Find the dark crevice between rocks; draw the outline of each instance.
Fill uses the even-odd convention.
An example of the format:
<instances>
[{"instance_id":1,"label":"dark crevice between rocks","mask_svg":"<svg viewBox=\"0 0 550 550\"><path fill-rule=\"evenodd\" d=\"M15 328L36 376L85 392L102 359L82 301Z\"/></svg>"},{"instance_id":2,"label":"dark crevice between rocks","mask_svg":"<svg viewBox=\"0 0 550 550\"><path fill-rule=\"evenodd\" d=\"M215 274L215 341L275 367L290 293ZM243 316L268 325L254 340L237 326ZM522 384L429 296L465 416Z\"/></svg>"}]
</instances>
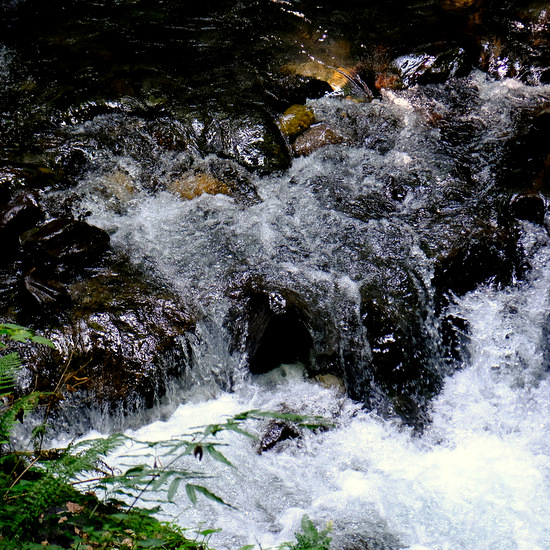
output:
<instances>
[{"instance_id":1,"label":"dark crevice between rocks","mask_svg":"<svg viewBox=\"0 0 550 550\"><path fill-rule=\"evenodd\" d=\"M231 324L234 335L233 348L242 352L248 359L248 365L251 373L256 374L266 373L282 364L300 362L307 366L311 364L313 340L307 325L307 315L299 296L289 291L274 290L268 291L247 289L239 297L239 304L236 322Z\"/></svg>"}]
</instances>

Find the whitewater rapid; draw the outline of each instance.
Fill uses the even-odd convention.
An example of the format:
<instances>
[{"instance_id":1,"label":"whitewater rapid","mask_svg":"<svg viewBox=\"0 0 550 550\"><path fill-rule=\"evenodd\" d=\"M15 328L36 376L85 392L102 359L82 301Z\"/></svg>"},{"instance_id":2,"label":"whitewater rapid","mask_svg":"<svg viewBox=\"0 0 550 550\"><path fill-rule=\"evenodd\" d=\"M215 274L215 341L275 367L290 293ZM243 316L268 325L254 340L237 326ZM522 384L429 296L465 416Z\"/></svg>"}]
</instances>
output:
<instances>
[{"instance_id":1,"label":"whitewater rapid","mask_svg":"<svg viewBox=\"0 0 550 550\"><path fill-rule=\"evenodd\" d=\"M452 309L469 324L468 359L447 381L432 406L432 422L421 436L395 421L384 420L343 396L337 388L325 388L305 378L301 365L284 365L272 372L249 380L233 393L215 392L209 397L202 395L179 406L167 421L157 421L126 433L132 437L149 441L175 438L200 424L217 423L246 410L256 409L325 416L335 423L332 429L322 432L304 432L302 438L283 442L272 450L259 454L257 443L235 433L221 434L222 450L236 468L231 468L205 456L202 461L187 456L180 465L212 475L211 479L199 481L234 507L226 507L201 498L195 507L190 503L182 486L173 504L165 505L162 512L187 528L220 528L211 538L212 547L234 549L250 543L266 549L292 539L306 513L320 528L332 523L334 548L373 548L423 550L463 549L544 550L550 547L550 390L548 375L549 342L545 327L550 313L550 243L545 229L525 223L522 241L533 267L526 281L502 290L484 286L457 300ZM260 437L268 421L247 423L247 428ZM120 463L133 464L130 448L120 452Z\"/></svg>"}]
</instances>

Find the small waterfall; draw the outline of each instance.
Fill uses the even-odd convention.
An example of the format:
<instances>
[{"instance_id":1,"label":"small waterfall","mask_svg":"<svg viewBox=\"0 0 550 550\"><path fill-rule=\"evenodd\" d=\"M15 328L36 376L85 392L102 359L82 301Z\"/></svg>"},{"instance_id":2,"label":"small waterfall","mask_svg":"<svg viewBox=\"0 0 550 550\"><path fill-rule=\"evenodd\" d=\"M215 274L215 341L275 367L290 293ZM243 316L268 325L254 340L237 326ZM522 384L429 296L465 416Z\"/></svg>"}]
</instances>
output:
<instances>
[{"instance_id":1,"label":"small waterfall","mask_svg":"<svg viewBox=\"0 0 550 550\"><path fill-rule=\"evenodd\" d=\"M202 463L190 458L187 467L213 475L206 485L235 508L230 509L204 500L193 508L183 491L163 511L186 527L204 521L208 527L223 528L211 541L216 548L234 548L253 543L267 548L291 539L305 513L321 525L333 521L335 548L362 547L418 550L487 548L544 550L550 542L550 467L549 424L550 390L546 357L549 342L544 327L550 314L548 279L550 256L549 238L543 229L526 223L522 240L534 267L527 281L500 291L484 286L457 300L452 309L470 324L468 347L471 357L446 383L432 406L433 424L419 437L401 424L385 420L365 410L333 388L328 390L305 378L301 365L285 365L265 375L257 376L231 393L220 391L214 396L182 404L167 421L158 421L128 434L143 440L172 439L200 422L213 423L249 409L298 411L304 414L320 414L334 421L335 427L323 433L306 433L299 439L284 442L277 448L258 455L256 443L234 434L225 434L220 441L229 444L223 451L236 468L230 468L205 458ZM266 425L255 423L247 427L260 437ZM132 463L128 456L120 462Z\"/></svg>"},{"instance_id":2,"label":"small waterfall","mask_svg":"<svg viewBox=\"0 0 550 550\"><path fill-rule=\"evenodd\" d=\"M550 262L546 194L550 121L547 53L548 9L529 1L520 14L507 2L330 3L273 0L191 4L169 1L73 2L45 7L39 0L7 0L0 9L0 193L3 202L0 231L8 244L0 294L5 315L50 319L66 352L75 341L91 371L80 376L74 396L64 403L82 413L70 428L82 432L123 426L136 440L172 439L200 424L219 422L250 408L325 416L335 425L327 430L303 432L259 454L258 444L235 433L223 433L219 438L235 469L211 460L191 458L181 465L211 476L205 484L233 507L223 507L202 499L192 507L183 488L161 513L186 527L220 528L211 545L230 550L252 543L266 549L292 539L306 513L321 527L331 521L335 549L467 550L544 550L550 548ZM105 246L84 250L85 266L77 254L62 261L29 231L54 219L57 229L72 226ZM327 139L299 148L280 119L291 105ZM80 380L84 386L101 370L103 385L86 389L90 401L104 390L102 409L85 412L80 402ZM131 447L110 458L116 464L139 462ZM270 429L268 421L250 422L245 427L260 438ZM535 199L535 212L525 212L510 197ZM104 345L92 364L86 354ZM121 419L104 412L119 405Z\"/></svg>"},{"instance_id":3,"label":"small waterfall","mask_svg":"<svg viewBox=\"0 0 550 550\"><path fill-rule=\"evenodd\" d=\"M335 546L418 550L487 548L544 550L550 543L550 479L548 355L548 286L550 251L546 228L524 222L520 243L530 267L526 278L507 287L485 285L452 300L446 313L464 321L464 358L452 375L443 360L436 366L444 376L441 390L428 407L431 421L420 435L399 421L381 417L333 389L326 389L308 378L301 364L284 365L266 374L252 376L245 368L238 353L229 353L229 336L223 323L232 307L226 291L253 272L281 287L290 287L308 298L314 310L368 353L367 335L360 321L360 288L370 273L380 276L380 260L413 269L427 286L433 274L429 248L438 246L435 231L452 237L471 206L479 207L495 186L493 161L501 155L502 137L514 125L513 111L523 102L537 103L548 90L527 88L511 81L494 83L475 73L461 83L477 99L460 114L460 124L480 121L483 132L465 145L464 154L477 154L480 161L472 178L476 184L458 194L442 131L421 122L426 97L416 91L393 94L373 104L344 104L330 97L313 103L324 118L342 118L342 109L398 121L389 133L378 135L392 146L387 150L336 147L295 161L289 172L256 180L261 202L247 207L222 195L204 195L186 203L166 192L137 194L122 212L115 212L83 186L84 208L91 213L92 222L109 230L115 244L197 304L203 317L190 344L195 356L188 391L173 396L183 400L171 417L129 432L133 437L154 440L175 437L200 423L213 423L248 409L283 410L329 417L336 426L325 433L304 433L300 439L287 441L272 451L258 454L256 444L235 434L224 434L225 454L236 467L232 469L207 459L188 466L212 475L207 487L235 507L230 509L202 500L195 509L183 491L162 511L186 527L202 522L223 530L211 538L214 547L230 549L253 543L268 548L291 539L305 513L320 525L333 521ZM364 193L374 193L388 177L408 177L408 190L397 211L363 219L346 200ZM423 215L434 203L450 223L437 225ZM260 437L267 426L261 423L247 427ZM439 87L439 108L444 110L447 90ZM125 463L140 459L119 457Z\"/></svg>"}]
</instances>

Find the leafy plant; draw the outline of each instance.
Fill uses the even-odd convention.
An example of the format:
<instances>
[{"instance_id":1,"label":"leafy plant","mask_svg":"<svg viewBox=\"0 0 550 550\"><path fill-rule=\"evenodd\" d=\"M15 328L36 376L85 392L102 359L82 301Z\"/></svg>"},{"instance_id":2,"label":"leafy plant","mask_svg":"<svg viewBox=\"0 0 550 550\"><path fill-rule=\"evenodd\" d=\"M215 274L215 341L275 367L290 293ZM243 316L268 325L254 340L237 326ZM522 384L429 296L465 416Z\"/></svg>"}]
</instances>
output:
<instances>
[{"instance_id":1,"label":"leafy plant","mask_svg":"<svg viewBox=\"0 0 550 550\"><path fill-rule=\"evenodd\" d=\"M329 550L330 548L331 539L328 535L332 529L332 525L328 524L323 530L319 531L311 520L307 515L304 515L301 522L302 533L294 533L297 540L297 543L286 543L279 547L279 550Z\"/></svg>"},{"instance_id":2,"label":"leafy plant","mask_svg":"<svg viewBox=\"0 0 550 550\"><path fill-rule=\"evenodd\" d=\"M292 422L301 427L316 429L327 425L322 418L254 410L245 412L219 423L198 428L171 441L149 442L136 441L121 434L73 443L62 449L43 450L40 444L31 451L13 447L12 434L15 423L22 420L26 412L36 407L44 395L35 393L15 399L13 393L21 362L19 355L14 352L0 357L0 464L0 549L21 550L46 547L52 550L67 548L87 550L114 549L162 548L168 550L205 549L215 529L201 530L191 539L188 532L173 525L160 522L154 516L163 500L172 501L183 483L191 504L197 504L199 495L226 506L231 506L199 482L206 474L179 466L182 458L188 456L200 460L206 455L230 467L234 467L223 453L223 444L215 438L220 432L229 431L251 438L256 439L245 427L245 422L269 418ZM327 528L319 533L307 516L302 522L303 534L297 534L297 544L281 546L281 550L327 550L329 541ZM23 327L11 324L0 324L0 337L18 342L43 344L53 346L52 342ZM110 454L130 444L141 462L122 471L114 471L107 463ZM141 506L155 504L150 510Z\"/></svg>"},{"instance_id":3,"label":"leafy plant","mask_svg":"<svg viewBox=\"0 0 550 550\"><path fill-rule=\"evenodd\" d=\"M13 392L21 365L21 360L17 351L0 356L0 456L2 447L10 443L10 435L16 422L22 422L24 414L36 406L39 395L33 394L13 400ZM33 342L53 347L53 343L48 339L35 334L32 330L14 324L4 323L0 325L0 339L6 339L16 342L23 343ZM6 349L6 343L0 340L0 349Z\"/></svg>"}]
</instances>

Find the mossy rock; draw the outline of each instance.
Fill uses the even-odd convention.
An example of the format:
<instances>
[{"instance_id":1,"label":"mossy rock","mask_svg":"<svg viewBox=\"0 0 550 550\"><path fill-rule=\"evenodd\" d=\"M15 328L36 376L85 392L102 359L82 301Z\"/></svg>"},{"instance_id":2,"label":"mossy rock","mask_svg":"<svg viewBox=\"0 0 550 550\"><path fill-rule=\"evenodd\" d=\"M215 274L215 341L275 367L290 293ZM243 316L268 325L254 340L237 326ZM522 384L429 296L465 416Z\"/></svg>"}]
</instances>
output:
<instances>
[{"instance_id":1,"label":"mossy rock","mask_svg":"<svg viewBox=\"0 0 550 550\"><path fill-rule=\"evenodd\" d=\"M294 138L302 133L312 125L315 121L315 116L312 110L311 110L304 105L292 105L287 109L279 120L279 125L283 134L290 138Z\"/></svg>"}]
</instances>

